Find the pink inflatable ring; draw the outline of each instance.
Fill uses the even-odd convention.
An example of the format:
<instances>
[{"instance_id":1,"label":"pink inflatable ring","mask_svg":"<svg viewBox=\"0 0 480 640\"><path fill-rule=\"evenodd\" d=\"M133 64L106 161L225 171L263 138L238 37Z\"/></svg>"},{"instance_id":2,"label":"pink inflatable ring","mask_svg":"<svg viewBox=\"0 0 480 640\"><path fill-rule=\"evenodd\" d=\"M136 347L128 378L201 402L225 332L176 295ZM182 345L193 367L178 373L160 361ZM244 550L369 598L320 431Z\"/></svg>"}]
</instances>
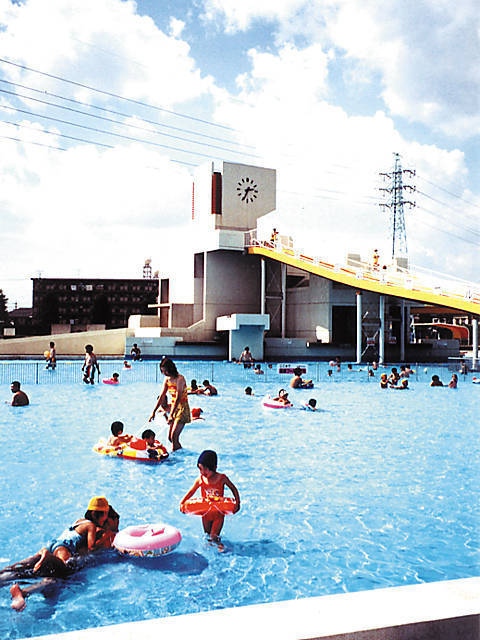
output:
<instances>
[{"instance_id":1,"label":"pink inflatable ring","mask_svg":"<svg viewBox=\"0 0 480 640\"><path fill-rule=\"evenodd\" d=\"M263 406L268 408L275 409L287 409L293 407L293 404L289 402L287 404L283 403L271 398L270 396L265 396L263 400L262 401Z\"/></svg>"},{"instance_id":2,"label":"pink inflatable ring","mask_svg":"<svg viewBox=\"0 0 480 640\"><path fill-rule=\"evenodd\" d=\"M180 543L182 538L179 530L170 525L161 523L151 524L129 526L117 533L113 542L113 546L122 554L137 557L152 557L161 556L169 553L175 549Z\"/></svg>"}]
</instances>

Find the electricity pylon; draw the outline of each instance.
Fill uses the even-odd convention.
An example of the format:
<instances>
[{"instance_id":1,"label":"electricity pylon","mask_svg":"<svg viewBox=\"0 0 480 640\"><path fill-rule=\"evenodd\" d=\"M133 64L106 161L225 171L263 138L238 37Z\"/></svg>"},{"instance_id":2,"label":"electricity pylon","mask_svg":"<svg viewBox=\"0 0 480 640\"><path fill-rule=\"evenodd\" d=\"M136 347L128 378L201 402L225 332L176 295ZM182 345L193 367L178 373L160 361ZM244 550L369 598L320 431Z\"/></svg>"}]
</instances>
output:
<instances>
[{"instance_id":1,"label":"electricity pylon","mask_svg":"<svg viewBox=\"0 0 480 640\"><path fill-rule=\"evenodd\" d=\"M417 203L404 199L404 191L412 193L416 191L416 186L409 184L404 184L404 175L413 178L416 174L415 170L406 169L402 169L400 157L400 153L394 153L394 167L392 171L388 172L381 172L380 175L384 177L384 182L389 181L389 187L380 187L380 190L388 201L380 203L381 207L390 209L390 220L392 235L392 260L398 257L408 258L406 232L404 212L404 205L408 205L411 208L415 207Z\"/></svg>"}]
</instances>

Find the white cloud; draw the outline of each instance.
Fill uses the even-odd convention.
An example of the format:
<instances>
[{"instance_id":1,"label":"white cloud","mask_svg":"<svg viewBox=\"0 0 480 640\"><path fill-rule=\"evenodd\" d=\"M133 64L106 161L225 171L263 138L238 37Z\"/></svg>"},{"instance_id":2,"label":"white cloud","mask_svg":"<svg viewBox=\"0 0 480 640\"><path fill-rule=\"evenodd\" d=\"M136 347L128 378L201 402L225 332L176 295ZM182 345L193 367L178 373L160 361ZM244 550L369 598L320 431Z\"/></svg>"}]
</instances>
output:
<instances>
[{"instance_id":1,"label":"white cloud","mask_svg":"<svg viewBox=\"0 0 480 640\"><path fill-rule=\"evenodd\" d=\"M136 15L134 2L114 0L70 0L67 4L62 0L29 0L15 9L3 35L0 50L3 57L60 77L71 77L73 73L77 83L101 88L105 91L168 107L178 102L195 98L210 90L211 79L202 77L191 56L187 43L160 31L150 17ZM11 66L4 73L17 81L21 79L28 84L39 84L38 76ZM74 96L85 101L89 95L88 90L77 85ZM57 83L43 75L40 83L43 90ZM64 85L62 90L66 93L68 85Z\"/></svg>"},{"instance_id":2,"label":"white cloud","mask_svg":"<svg viewBox=\"0 0 480 640\"><path fill-rule=\"evenodd\" d=\"M368 253L374 246L382 247L384 256L390 256L392 243L389 216L380 209L379 172L393 170L393 152L401 153L405 168L412 168L432 183L456 190L466 179L465 157L459 150L447 151L435 145L424 145L404 139L396 129L394 120L381 111L370 116L352 117L341 107L329 103L325 84L329 59L319 45L297 50L291 43L276 54L251 51L252 71L239 77L240 101L225 97L216 114L227 124L243 122L243 143L255 144L266 166L274 166L278 171L278 211L272 218L272 224L280 226L282 232L292 235L310 253L342 260L348 251ZM431 203L419 194L415 194L419 207L410 212L405 206L407 240L412 261L420 264L428 254L432 268L445 271L444 255L456 242L447 223L433 229L434 218L420 207L433 208ZM473 279L473 272L463 260L462 273ZM452 199L443 197L441 201L448 205ZM432 192L432 186L424 186L425 192ZM440 208L436 202L433 209ZM417 221L424 222L423 228Z\"/></svg>"},{"instance_id":3,"label":"white cloud","mask_svg":"<svg viewBox=\"0 0 480 640\"><path fill-rule=\"evenodd\" d=\"M181 20L175 18L171 18L170 23L170 35L176 38L180 37L185 27L185 22Z\"/></svg>"},{"instance_id":4,"label":"white cloud","mask_svg":"<svg viewBox=\"0 0 480 640\"><path fill-rule=\"evenodd\" d=\"M248 29L255 20L262 20L279 21L287 19L294 13L297 8L302 8L305 4L305 0L263 0L261 3L256 0L243 0L239 2L235 0L205 0L204 5L204 19L208 21L223 21L227 33L233 33L237 31L244 31Z\"/></svg>"},{"instance_id":5,"label":"white cloud","mask_svg":"<svg viewBox=\"0 0 480 640\"><path fill-rule=\"evenodd\" d=\"M468 136L472 130L479 131L480 71L474 60L478 59L480 51L480 17L476 3L464 0L454 4L429 0L422 2L391 2L380 5L373 0L364 2L360 5L352 0L340 0L327 26L329 35L335 47L345 51L348 57L382 74L383 98L391 114L424 124L452 137Z\"/></svg>"},{"instance_id":6,"label":"white cloud","mask_svg":"<svg viewBox=\"0 0 480 640\"><path fill-rule=\"evenodd\" d=\"M298 104L303 104L304 99L315 100L325 93L326 87L328 57L319 45L313 45L304 49L299 49L287 43L276 54L260 52L254 49L248 51L252 64L251 71L238 77L237 82L241 91L241 98L257 86L265 95L273 95L277 98Z\"/></svg>"},{"instance_id":7,"label":"white cloud","mask_svg":"<svg viewBox=\"0 0 480 640\"><path fill-rule=\"evenodd\" d=\"M342 260L347 251L369 251L376 245L387 256L390 250L388 216L379 209L378 173L392 168L392 152L401 152L405 166L418 170L417 209L406 212L408 243L412 261L447 271L446 261L459 275L474 278L477 244L466 245L462 223L480 204L462 147L445 149L430 132L444 128L459 136L475 125L472 96L458 101L462 87L475 88L477 70L460 63L459 37L465 32L474 48L472 4L463 0L453 14L449 4L388 3L381 11L374 1L329 0L232 3L208 0L205 15L216 21L222 13L233 33L265 19L277 29L272 39L244 47L250 68L238 76L235 96L199 69L186 40L187 24L177 18L169 20L169 34L161 32L150 17L136 14L135 3L116 0L27 0L22 6L0 0L0 22L6 26L0 41L0 57L65 78L160 107L159 111L125 102L8 65L0 66L4 78L122 112L124 116L102 113L119 123L91 120L87 124L131 137L127 140L42 120L39 115L53 112L24 98L22 107L36 112L38 116L14 114L19 101L2 93L11 110L0 109L0 183L1 256L0 283L12 302L15 298L6 282L38 274L140 276L144 258L169 256L169 264L179 269L179 251L189 240L191 169L171 161L181 159L195 164L206 160L180 151L197 151L223 159L227 142L201 136L215 130L205 123L213 120L230 128L217 137L237 140L258 157L238 156L238 160L278 169L278 211L272 216L283 232L291 233L308 252ZM342 72L352 94L368 85L377 98L356 116L351 105L343 105L337 74ZM159 135L161 124L173 125L172 107L200 117L197 121L178 118L170 139ZM414 131L401 135L396 115L425 123L418 143ZM440 36L414 25L422 19L443 19ZM76 143L60 136L60 132L95 141L113 148ZM452 70L442 75L441 66L450 54L458 68L458 83ZM447 49L437 46L438 70L429 51L435 36ZM456 210L462 201L454 193L472 204ZM67 147L65 152L50 150L47 146ZM477 218L470 218L473 231L478 230ZM6 137L24 139L24 144L8 141ZM16 119L23 127L5 124Z\"/></svg>"},{"instance_id":8,"label":"white cloud","mask_svg":"<svg viewBox=\"0 0 480 640\"><path fill-rule=\"evenodd\" d=\"M359 73L349 73L349 82L354 81L356 74L362 82L381 73L382 95L386 108L393 115L424 124L449 136L465 137L480 129L480 66L474 62L480 58L480 14L475 0L461 0L455 3L432 0L396 0L382 4L375 0L365 0L361 4L356 0L288 0L262 3L251 1L239 3L232 0L206 0L206 13L212 19L223 19L229 31L244 30L259 20L266 19L275 23L278 41L299 39L305 43L320 42L325 51L331 47L340 63L344 57Z\"/></svg>"},{"instance_id":9,"label":"white cloud","mask_svg":"<svg viewBox=\"0 0 480 640\"><path fill-rule=\"evenodd\" d=\"M141 277L141 268L146 257L152 257L154 269L157 256L170 251L181 239L189 219L191 177L186 169L171 164L157 153L132 145L109 150L98 150L91 146L75 147L63 153L27 145L23 147L12 143L8 162L0 161L0 174L4 187L0 204L0 216L5 233L1 236L2 271L0 281L18 277L29 277L41 271L44 276L55 277L61 275L91 277L101 274L105 277Z\"/></svg>"}]
</instances>

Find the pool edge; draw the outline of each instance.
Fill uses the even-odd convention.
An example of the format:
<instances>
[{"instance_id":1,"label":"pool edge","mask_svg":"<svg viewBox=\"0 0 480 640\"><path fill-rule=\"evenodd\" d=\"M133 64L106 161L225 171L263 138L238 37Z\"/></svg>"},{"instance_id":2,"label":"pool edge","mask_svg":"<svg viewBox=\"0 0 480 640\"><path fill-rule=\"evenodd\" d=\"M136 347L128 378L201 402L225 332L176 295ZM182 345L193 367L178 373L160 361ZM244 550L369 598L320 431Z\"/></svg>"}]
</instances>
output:
<instances>
[{"instance_id":1,"label":"pool edge","mask_svg":"<svg viewBox=\"0 0 480 640\"><path fill-rule=\"evenodd\" d=\"M132 640L140 637L144 640L174 640L197 637L205 630L220 634L223 639L231 640L248 638L252 640L268 638L274 640L311 640L322 638L381 640L394 637L387 630L395 628L395 638L406 640L422 637L453 638L460 637L464 640L478 640L480 636L480 577L462 579L300 599L210 611L121 624L56 634L37 636L35 640L94 640L114 636L116 640Z\"/></svg>"}]
</instances>

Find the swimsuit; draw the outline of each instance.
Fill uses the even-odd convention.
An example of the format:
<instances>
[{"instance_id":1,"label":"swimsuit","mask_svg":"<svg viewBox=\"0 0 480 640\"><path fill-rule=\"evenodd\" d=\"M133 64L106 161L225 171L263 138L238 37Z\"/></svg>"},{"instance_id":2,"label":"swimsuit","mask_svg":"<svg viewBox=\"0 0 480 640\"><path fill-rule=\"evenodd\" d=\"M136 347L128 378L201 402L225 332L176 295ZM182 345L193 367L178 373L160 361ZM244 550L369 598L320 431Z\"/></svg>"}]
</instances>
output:
<instances>
[{"instance_id":1,"label":"swimsuit","mask_svg":"<svg viewBox=\"0 0 480 640\"><path fill-rule=\"evenodd\" d=\"M191 417L190 408L188 402L188 395L187 388L185 387L180 398L180 400L174 412L170 414L174 420L183 423L187 423L191 422ZM174 405L177 395L177 385L175 381L167 380L167 389L171 397L171 405Z\"/></svg>"},{"instance_id":2,"label":"swimsuit","mask_svg":"<svg viewBox=\"0 0 480 640\"><path fill-rule=\"evenodd\" d=\"M94 378L95 370L96 365L97 367L97 359L95 354L91 353L86 355L85 359L84 364L85 369L84 380L89 378L92 379Z\"/></svg>"},{"instance_id":3,"label":"swimsuit","mask_svg":"<svg viewBox=\"0 0 480 640\"><path fill-rule=\"evenodd\" d=\"M207 484L203 476L200 476L200 482L201 494L203 498L224 497L225 474L218 474L217 482L213 484L209 483Z\"/></svg>"},{"instance_id":4,"label":"swimsuit","mask_svg":"<svg viewBox=\"0 0 480 640\"><path fill-rule=\"evenodd\" d=\"M86 541L87 533L80 534L76 531L76 527L82 522L78 522L62 532L60 536L49 545L48 550L52 553L60 547L65 547L72 555L80 552L80 549L86 547Z\"/></svg>"}]
</instances>

